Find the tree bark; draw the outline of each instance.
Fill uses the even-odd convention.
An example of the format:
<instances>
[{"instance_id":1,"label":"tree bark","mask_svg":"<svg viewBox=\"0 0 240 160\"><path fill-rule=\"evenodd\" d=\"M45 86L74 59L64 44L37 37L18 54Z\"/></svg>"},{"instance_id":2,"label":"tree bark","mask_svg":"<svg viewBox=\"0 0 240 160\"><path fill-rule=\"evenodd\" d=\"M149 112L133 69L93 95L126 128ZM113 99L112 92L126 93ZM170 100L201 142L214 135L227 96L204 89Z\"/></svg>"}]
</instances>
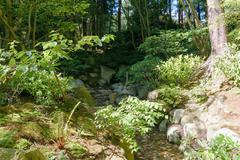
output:
<instances>
[{"instance_id":1,"label":"tree bark","mask_svg":"<svg viewBox=\"0 0 240 160\"><path fill-rule=\"evenodd\" d=\"M208 21L209 31L211 43L211 55L214 56L220 56L225 54L226 53L227 45L227 34L226 29L223 12L220 4L220 0L207 0L208 10Z\"/></svg>"}]
</instances>

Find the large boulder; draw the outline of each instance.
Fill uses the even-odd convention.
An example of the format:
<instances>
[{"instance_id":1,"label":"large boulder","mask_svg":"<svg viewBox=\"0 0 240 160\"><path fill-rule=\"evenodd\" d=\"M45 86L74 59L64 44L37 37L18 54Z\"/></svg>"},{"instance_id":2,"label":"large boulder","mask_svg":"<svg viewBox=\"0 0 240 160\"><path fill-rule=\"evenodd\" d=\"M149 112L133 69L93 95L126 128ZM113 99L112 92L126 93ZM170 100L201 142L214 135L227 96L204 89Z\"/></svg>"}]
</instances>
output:
<instances>
[{"instance_id":1,"label":"large boulder","mask_svg":"<svg viewBox=\"0 0 240 160\"><path fill-rule=\"evenodd\" d=\"M197 139L204 137L208 140L210 140L220 133L224 133L226 135L240 135L240 94L233 89L226 91L222 91L208 98L208 101L203 104L194 104L191 102L190 104L186 104L186 109L181 119L181 124L184 129L185 127L185 135L190 134L195 135L198 131ZM194 130L194 133L189 132L189 130Z\"/></svg>"},{"instance_id":2,"label":"large boulder","mask_svg":"<svg viewBox=\"0 0 240 160\"><path fill-rule=\"evenodd\" d=\"M83 85L79 86L80 87L74 89L74 97L81 100L90 106L94 106L95 105L95 101L90 92L84 85Z\"/></svg>"},{"instance_id":3,"label":"large boulder","mask_svg":"<svg viewBox=\"0 0 240 160\"><path fill-rule=\"evenodd\" d=\"M100 65L102 66L100 66L101 72L101 76L102 80L103 80L108 84L110 84L110 82L113 76L116 72L116 71L108 67Z\"/></svg>"},{"instance_id":4,"label":"large boulder","mask_svg":"<svg viewBox=\"0 0 240 160\"><path fill-rule=\"evenodd\" d=\"M214 139L220 135L222 135L226 136L230 138L234 141L240 143L240 135L236 133L230 129L226 128L222 128L218 130L213 134L214 135L210 138Z\"/></svg>"}]
</instances>

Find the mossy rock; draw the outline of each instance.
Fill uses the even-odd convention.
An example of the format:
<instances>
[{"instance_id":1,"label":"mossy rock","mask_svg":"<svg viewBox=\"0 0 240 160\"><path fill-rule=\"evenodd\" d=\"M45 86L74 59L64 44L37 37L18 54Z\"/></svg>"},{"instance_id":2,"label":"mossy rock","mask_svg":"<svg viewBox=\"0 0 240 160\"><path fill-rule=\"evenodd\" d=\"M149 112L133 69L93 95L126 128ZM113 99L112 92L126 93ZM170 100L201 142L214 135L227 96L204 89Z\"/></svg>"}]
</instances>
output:
<instances>
[{"instance_id":1,"label":"mossy rock","mask_svg":"<svg viewBox=\"0 0 240 160\"><path fill-rule=\"evenodd\" d=\"M8 114L15 113L21 111L14 105L7 105L5 106L1 106L0 108L0 112L4 114Z\"/></svg>"},{"instance_id":2,"label":"mossy rock","mask_svg":"<svg viewBox=\"0 0 240 160\"><path fill-rule=\"evenodd\" d=\"M10 160L14 159L15 156L18 151L18 150L10 148L0 148L0 159L3 160Z\"/></svg>"},{"instance_id":3,"label":"mossy rock","mask_svg":"<svg viewBox=\"0 0 240 160\"><path fill-rule=\"evenodd\" d=\"M17 159L18 160L47 160L43 154L39 149L37 149L35 150L29 151L24 153L20 153Z\"/></svg>"},{"instance_id":4,"label":"mossy rock","mask_svg":"<svg viewBox=\"0 0 240 160\"><path fill-rule=\"evenodd\" d=\"M32 111L36 109L35 108L36 105L32 103L24 103L24 104L17 106L22 112L28 111Z\"/></svg>"},{"instance_id":5,"label":"mossy rock","mask_svg":"<svg viewBox=\"0 0 240 160\"><path fill-rule=\"evenodd\" d=\"M76 142L69 142L65 147L69 154L69 156L73 158L74 159L80 159L87 155L88 153L86 148L80 144Z\"/></svg>"},{"instance_id":6,"label":"mossy rock","mask_svg":"<svg viewBox=\"0 0 240 160\"><path fill-rule=\"evenodd\" d=\"M63 111L68 113L68 115L69 115L74 107L80 100L70 96L66 96L64 100L64 104L61 106L60 106ZM77 116L75 115L80 116L93 117L93 115L91 111L89 110L93 108L92 106L91 108L83 104L80 104L77 108L73 116L73 117Z\"/></svg>"},{"instance_id":7,"label":"mossy rock","mask_svg":"<svg viewBox=\"0 0 240 160\"><path fill-rule=\"evenodd\" d=\"M82 85L79 87L74 89L74 97L76 97L76 98L81 100L90 106L94 106L95 104L94 98L92 97L89 90L83 85Z\"/></svg>"},{"instance_id":8,"label":"mossy rock","mask_svg":"<svg viewBox=\"0 0 240 160\"><path fill-rule=\"evenodd\" d=\"M86 117L79 117L75 120L77 125L79 126L80 130L79 132L80 136L93 137L97 135L97 129L93 119Z\"/></svg>"},{"instance_id":9,"label":"mossy rock","mask_svg":"<svg viewBox=\"0 0 240 160\"><path fill-rule=\"evenodd\" d=\"M42 124L35 122L28 122L28 123L21 125L21 128L19 132L20 135L18 136L25 138L32 140L32 141L45 142L51 139L52 133L49 127L50 126L46 124Z\"/></svg>"},{"instance_id":10,"label":"mossy rock","mask_svg":"<svg viewBox=\"0 0 240 160\"><path fill-rule=\"evenodd\" d=\"M15 136L13 132L6 130L6 128L0 128L0 147L5 148L13 148L15 144L14 136Z\"/></svg>"}]
</instances>

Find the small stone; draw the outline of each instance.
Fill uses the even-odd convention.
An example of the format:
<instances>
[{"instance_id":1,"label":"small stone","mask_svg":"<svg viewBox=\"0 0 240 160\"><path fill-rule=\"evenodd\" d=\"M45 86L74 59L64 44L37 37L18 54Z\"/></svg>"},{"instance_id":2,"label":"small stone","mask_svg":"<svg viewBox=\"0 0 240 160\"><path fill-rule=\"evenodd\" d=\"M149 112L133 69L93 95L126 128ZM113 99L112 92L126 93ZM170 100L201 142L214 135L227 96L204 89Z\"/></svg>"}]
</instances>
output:
<instances>
[{"instance_id":1,"label":"small stone","mask_svg":"<svg viewBox=\"0 0 240 160\"><path fill-rule=\"evenodd\" d=\"M110 103L113 105L114 105L116 101L117 95L116 93L111 93L109 96Z\"/></svg>"},{"instance_id":2,"label":"small stone","mask_svg":"<svg viewBox=\"0 0 240 160\"><path fill-rule=\"evenodd\" d=\"M137 94L137 96L141 99L146 98L148 94L148 88L146 87L138 87Z\"/></svg>"},{"instance_id":3,"label":"small stone","mask_svg":"<svg viewBox=\"0 0 240 160\"><path fill-rule=\"evenodd\" d=\"M70 81L70 86L73 88L78 88L84 85L83 81L79 79L74 79Z\"/></svg>"},{"instance_id":4,"label":"small stone","mask_svg":"<svg viewBox=\"0 0 240 160\"><path fill-rule=\"evenodd\" d=\"M159 94L158 90L155 90L148 93L148 100L151 101L156 101L159 96Z\"/></svg>"},{"instance_id":5,"label":"small stone","mask_svg":"<svg viewBox=\"0 0 240 160\"><path fill-rule=\"evenodd\" d=\"M176 109L173 114L173 123L177 124L181 122L180 121L184 114L184 109Z\"/></svg>"},{"instance_id":6,"label":"small stone","mask_svg":"<svg viewBox=\"0 0 240 160\"><path fill-rule=\"evenodd\" d=\"M164 119L163 122L162 120L159 126L159 131L162 132L166 132L167 130L168 120Z\"/></svg>"},{"instance_id":7,"label":"small stone","mask_svg":"<svg viewBox=\"0 0 240 160\"><path fill-rule=\"evenodd\" d=\"M180 125L179 125L173 124L175 125L170 126L167 131L167 137L168 141L176 144L179 144L181 139L181 135L182 129Z\"/></svg>"},{"instance_id":8,"label":"small stone","mask_svg":"<svg viewBox=\"0 0 240 160\"><path fill-rule=\"evenodd\" d=\"M99 77L98 76L98 74L96 73L90 73L89 76L93 78Z\"/></svg>"},{"instance_id":9,"label":"small stone","mask_svg":"<svg viewBox=\"0 0 240 160\"><path fill-rule=\"evenodd\" d=\"M196 124L192 123L186 123L183 127L183 137L186 138L197 138L199 130Z\"/></svg>"}]
</instances>

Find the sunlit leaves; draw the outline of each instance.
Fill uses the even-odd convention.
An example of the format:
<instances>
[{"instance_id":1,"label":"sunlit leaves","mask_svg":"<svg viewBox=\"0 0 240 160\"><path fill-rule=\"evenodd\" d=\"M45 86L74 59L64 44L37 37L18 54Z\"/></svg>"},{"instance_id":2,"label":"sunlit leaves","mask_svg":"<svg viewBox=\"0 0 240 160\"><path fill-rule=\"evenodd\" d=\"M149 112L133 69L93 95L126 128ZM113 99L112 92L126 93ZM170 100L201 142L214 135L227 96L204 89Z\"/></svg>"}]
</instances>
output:
<instances>
[{"instance_id":1,"label":"sunlit leaves","mask_svg":"<svg viewBox=\"0 0 240 160\"><path fill-rule=\"evenodd\" d=\"M157 123L157 120L165 118L165 113L166 111L163 104L146 101L142 101L134 97L129 97L125 99L123 99L120 103L118 108L116 108L116 109L110 106L97 112L96 115L96 120L97 126L101 129L110 129L109 132L113 134L122 138L129 144L132 151L137 151L138 147L136 142L135 135L139 133L143 135L149 132L153 126Z\"/></svg>"}]
</instances>

